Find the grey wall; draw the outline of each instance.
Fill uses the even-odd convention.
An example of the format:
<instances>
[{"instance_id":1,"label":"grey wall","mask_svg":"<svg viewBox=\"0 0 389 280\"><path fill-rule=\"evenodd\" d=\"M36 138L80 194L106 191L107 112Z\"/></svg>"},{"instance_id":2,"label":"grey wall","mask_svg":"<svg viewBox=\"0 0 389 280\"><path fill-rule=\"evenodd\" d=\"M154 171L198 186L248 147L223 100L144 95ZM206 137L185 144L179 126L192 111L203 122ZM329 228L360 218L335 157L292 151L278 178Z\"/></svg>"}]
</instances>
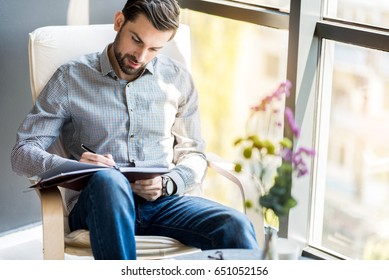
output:
<instances>
[{"instance_id":1,"label":"grey wall","mask_svg":"<svg viewBox=\"0 0 389 280\"><path fill-rule=\"evenodd\" d=\"M39 199L34 191L26 192L29 182L26 178L18 176L11 170L10 161L10 152L15 142L16 131L19 125L32 106L29 79L28 56L28 33L39 27L49 25L65 25L68 0L0 0L0 130L0 235L18 228L26 226L32 223L37 223L41 221ZM114 13L124 5L125 0L90 0L90 23L112 23Z\"/></svg>"}]
</instances>

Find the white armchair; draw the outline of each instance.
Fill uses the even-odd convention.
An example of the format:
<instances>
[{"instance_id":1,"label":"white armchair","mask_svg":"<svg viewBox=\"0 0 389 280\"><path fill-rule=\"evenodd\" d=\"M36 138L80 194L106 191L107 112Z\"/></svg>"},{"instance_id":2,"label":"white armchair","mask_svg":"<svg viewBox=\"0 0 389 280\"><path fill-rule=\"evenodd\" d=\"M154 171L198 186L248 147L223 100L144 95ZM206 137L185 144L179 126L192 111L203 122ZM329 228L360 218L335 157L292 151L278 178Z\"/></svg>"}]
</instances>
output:
<instances>
[{"instance_id":1,"label":"white armchair","mask_svg":"<svg viewBox=\"0 0 389 280\"><path fill-rule=\"evenodd\" d=\"M116 34L111 23L102 25L68 26L51 26L39 28L32 32L29 37L29 54L30 78L32 93L32 98L34 102L44 86L56 69L62 64L71 59L87 53L102 51L107 44L113 41ZM92 254L89 239L89 232L85 230L70 232L67 223L67 212L63 204L61 193L61 188L52 188L38 191L41 200L43 233L43 245L44 259L64 259L65 253L84 256ZM174 256L198 251L199 249L186 246L171 238L160 236L136 236L137 259L155 259ZM191 64L190 31L189 26L181 25L174 39L167 44L161 52L185 64L190 69ZM235 183L240 188L242 202L244 205L245 186L240 178L232 171L233 165L224 162L213 155L209 155L208 164L212 168ZM255 223L258 238L261 243L263 239L263 226L261 217L253 213L251 220ZM64 155L62 144L58 140L53 150L60 155ZM251 191L251 195L256 193Z\"/></svg>"}]
</instances>

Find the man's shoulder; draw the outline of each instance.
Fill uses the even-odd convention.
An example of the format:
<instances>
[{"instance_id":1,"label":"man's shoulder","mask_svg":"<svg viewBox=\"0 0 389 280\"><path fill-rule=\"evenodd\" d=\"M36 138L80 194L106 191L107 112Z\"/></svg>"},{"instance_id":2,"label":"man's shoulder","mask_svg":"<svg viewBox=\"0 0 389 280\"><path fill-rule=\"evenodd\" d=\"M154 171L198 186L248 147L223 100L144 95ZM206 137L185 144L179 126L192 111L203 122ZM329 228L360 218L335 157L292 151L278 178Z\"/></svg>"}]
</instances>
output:
<instances>
[{"instance_id":1,"label":"man's shoulder","mask_svg":"<svg viewBox=\"0 0 389 280\"><path fill-rule=\"evenodd\" d=\"M100 61L100 53L98 52L94 52L96 53L91 53L82 55L74 58L70 60L66 63L64 64L73 65L94 65Z\"/></svg>"},{"instance_id":2,"label":"man's shoulder","mask_svg":"<svg viewBox=\"0 0 389 280\"><path fill-rule=\"evenodd\" d=\"M97 70L100 69L100 54L101 53L97 52L95 53L91 53L82 55L71 59L60 66L59 69L63 71L69 71L71 72L86 69L93 69Z\"/></svg>"},{"instance_id":3,"label":"man's shoulder","mask_svg":"<svg viewBox=\"0 0 389 280\"><path fill-rule=\"evenodd\" d=\"M175 59L163 54L159 54L156 58L154 65L154 67L160 68L158 67L160 67L166 71L167 69L171 69L172 71L179 72L179 71L188 72L187 66L181 62Z\"/></svg>"}]
</instances>

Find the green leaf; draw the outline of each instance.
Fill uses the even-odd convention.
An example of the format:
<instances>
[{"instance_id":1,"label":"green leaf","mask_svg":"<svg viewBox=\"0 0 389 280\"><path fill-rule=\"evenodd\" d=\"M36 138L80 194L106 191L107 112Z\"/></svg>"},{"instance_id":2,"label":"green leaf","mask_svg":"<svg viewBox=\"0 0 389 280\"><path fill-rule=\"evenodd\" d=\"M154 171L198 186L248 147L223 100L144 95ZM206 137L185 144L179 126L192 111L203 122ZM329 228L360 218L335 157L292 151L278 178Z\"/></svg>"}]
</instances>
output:
<instances>
[{"instance_id":1,"label":"green leaf","mask_svg":"<svg viewBox=\"0 0 389 280\"><path fill-rule=\"evenodd\" d=\"M276 196L282 196L286 194L287 193L287 189L282 187L283 186L278 185L274 185L270 190L269 193Z\"/></svg>"},{"instance_id":2,"label":"green leaf","mask_svg":"<svg viewBox=\"0 0 389 280\"><path fill-rule=\"evenodd\" d=\"M281 205L280 204L276 204L273 209L274 213L278 216L282 216L286 214L287 214L287 209Z\"/></svg>"},{"instance_id":3,"label":"green leaf","mask_svg":"<svg viewBox=\"0 0 389 280\"><path fill-rule=\"evenodd\" d=\"M290 197L287 202L286 205L288 208L288 210L296 206L297 204L297 202L294 198Z\"/></svg>"}]
</instances>

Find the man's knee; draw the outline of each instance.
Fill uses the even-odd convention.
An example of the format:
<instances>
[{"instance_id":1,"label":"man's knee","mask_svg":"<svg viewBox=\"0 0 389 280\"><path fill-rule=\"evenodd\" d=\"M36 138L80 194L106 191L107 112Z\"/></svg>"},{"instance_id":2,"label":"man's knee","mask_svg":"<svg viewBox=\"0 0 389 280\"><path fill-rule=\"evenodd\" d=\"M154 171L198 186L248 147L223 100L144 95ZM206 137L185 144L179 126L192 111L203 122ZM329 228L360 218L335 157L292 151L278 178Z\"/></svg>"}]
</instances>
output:
<instances>
[{"instance_id":1,"label":"man's knee","mask_svg":"<svg viewBox=\"0 0 389 280\"><path fill-rule=\"evenodd\" d=\"M129 184L127 179L126 178L122 173L117 170L109 168L95 172L97 173L94 173L91 179L92 180L102 184L114 185L115 184Z\"/></svg>"},{"instance_id":2,"label":"man's knee","mask_svg":"<svg viewBox=\"0 0 389 280\"><path fill-rule=\"evenodd\" d=\"M221 245L225 248L235 248L250 249L254 249L258 248L258 244L257 244L255 231L253 226L250 220L244 214L237 211L231 211L230 215L225 221L223 228L224 231L223 234L224 237L222 242L225 244Z\"/></svg>"},{"instance_id":3,"label":"man's knee","mask_svg":"<svg viewBox=\"0 0 389 280\"><path fill-rule=\"evenodd\" d=\"M132 196L132 192L130 183L124 175L118 171L113 169L105 169L107 170L102 170L95 173L92 177L88 183L89 187L93 189L92 192L96 195L101 194L105 199L109 199L109 197L114 197L118 196L119 197L123 196L125 197Z\"/></svg>"}]
</instances>

